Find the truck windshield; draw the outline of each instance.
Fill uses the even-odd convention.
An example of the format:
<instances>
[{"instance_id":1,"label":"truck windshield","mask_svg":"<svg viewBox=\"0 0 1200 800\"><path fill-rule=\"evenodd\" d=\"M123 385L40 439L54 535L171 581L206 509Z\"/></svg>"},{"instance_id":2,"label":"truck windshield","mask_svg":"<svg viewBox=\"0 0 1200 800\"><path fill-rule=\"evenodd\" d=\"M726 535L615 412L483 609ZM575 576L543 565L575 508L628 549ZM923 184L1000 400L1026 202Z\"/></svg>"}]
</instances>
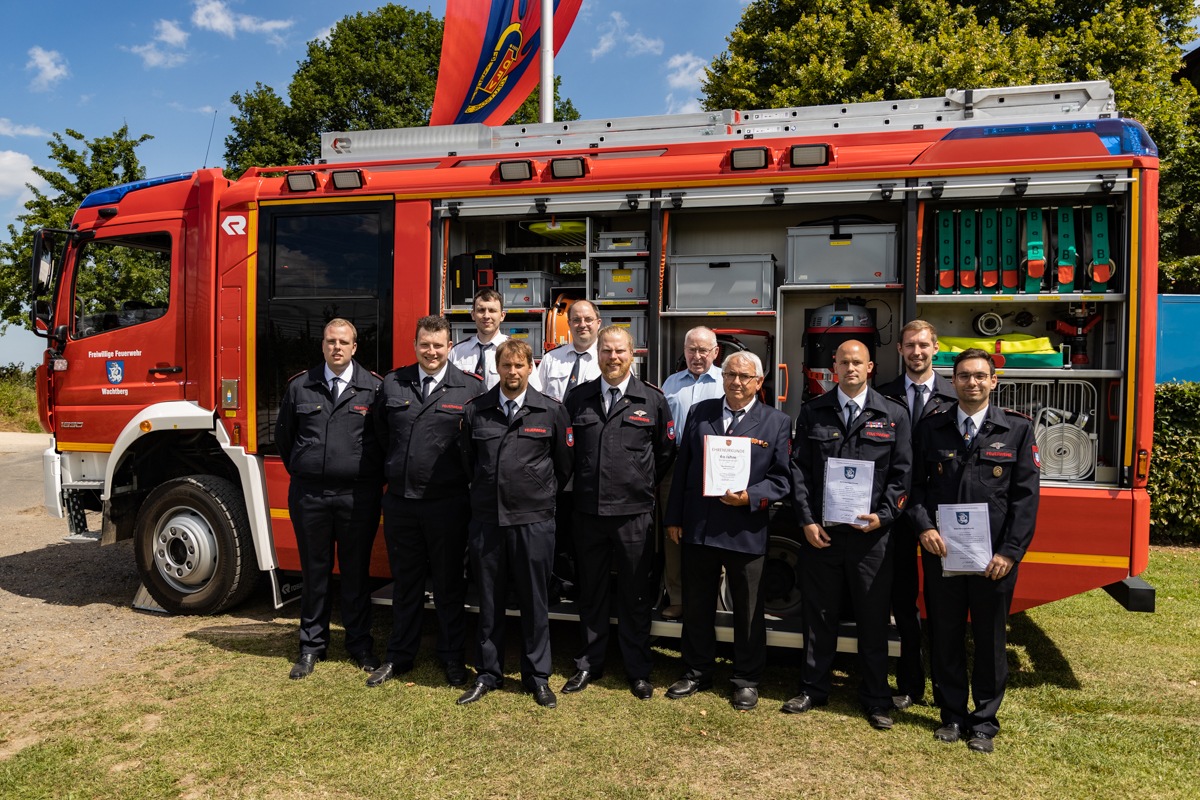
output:
<instances>
[{"instance_id":1,"label":"truck windshield","mask_svg":"<svg viewBox=\"0 0 1200 800\"><path fill-rule=\"evenodd\" d=\"M162 317L169 304L171 265L171 237L164 232L92 240L80 247L74 286L74 339L86 338L110 330L127 327Z\"/></svg>"}]
</instances>

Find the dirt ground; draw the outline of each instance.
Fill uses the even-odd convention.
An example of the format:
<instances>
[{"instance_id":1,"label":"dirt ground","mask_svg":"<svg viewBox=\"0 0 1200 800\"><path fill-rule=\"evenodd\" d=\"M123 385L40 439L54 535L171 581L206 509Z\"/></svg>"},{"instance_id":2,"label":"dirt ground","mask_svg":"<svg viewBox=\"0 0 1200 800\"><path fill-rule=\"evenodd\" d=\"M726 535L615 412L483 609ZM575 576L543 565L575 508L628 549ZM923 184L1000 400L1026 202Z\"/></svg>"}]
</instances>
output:
<instances>
[{"instance_id":1,"label":"dirt ground","mask_svg":"<svg viewBox=\"0 0 1200 800\"><path fill-rule=\"evenodd\" d=\"M131 604L140 584L130 540L103 548L94 542L68 542L66 520L51 517L43 507L41 454L50 441L46 434L0 433L0 643L0 695L12 696L26 689L49 686L82 686L102 680L116 671L135 668L138 653L214 625L213 617L175 617L133 610ZM286 624L291 606L278 613L272 607L263 581L253 597L220 622L254 627L275 619ZM99 530L99 515L90 515L92 527Z\"/></svg>"}]
</instances>

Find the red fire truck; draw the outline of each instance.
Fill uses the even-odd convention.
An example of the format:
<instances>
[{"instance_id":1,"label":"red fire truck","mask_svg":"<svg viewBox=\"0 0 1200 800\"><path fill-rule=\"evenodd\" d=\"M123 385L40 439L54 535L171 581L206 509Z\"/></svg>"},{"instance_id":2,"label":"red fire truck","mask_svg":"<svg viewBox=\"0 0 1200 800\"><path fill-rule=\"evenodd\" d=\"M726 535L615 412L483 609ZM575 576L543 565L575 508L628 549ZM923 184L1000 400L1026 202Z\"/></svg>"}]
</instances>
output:
<instances>
[{"instance_id":1,"label":"red fire truck","mask_svg":"<svg viewBox=\"0 0 1200 800\"><path fill-rule=\"evenodd\" d=\"M642 377L659 382L676 369L685 331L699 323L731 332L730 344L760 351L771 373L770 399L793 417L805 396L829 389L831 352L845 337L868 338L881 381L898 374L897 333L906 320L922 317L937 325L945 352L978 341L1005 357L996 401L1033 417L1043 462L1041 515L1017 588L1016 610L1105 586L1129 608L1153 607L1153 589L1135 577L1147 566L1157 267L1157 150L1139 123L1120 117L1107 82L947 92L939 98L772 110L730 111L501 127L473 125L325 134L320 164L252 169L235 182L212 169L135 182L90 194L65 230L42 230L34 250L33 322L49 344L37 377L42 421L54 440L44 457L46 506L82 535L89 510L102 512L101 544L132 538L144 586L158 604L175 613L215 613L245 598L259 572L267 573L280 603L297 587L298 555L286 503L287 478L271 437L285 381L319 357L322 324L334 316L350 318L360 330L359 361L380 373L412 360L413 324L425 313L445 313L458 333L470 331L469 301L477 287L494 285L506 299L505 333L529 341L537 356L554 343L554 318L571 298L590 297L608 322L630 327ZM765 581L778 644L798 610L796 529L779 513ZM387 577L382 536L372 566Z\"/></svg>"}]
</instances>

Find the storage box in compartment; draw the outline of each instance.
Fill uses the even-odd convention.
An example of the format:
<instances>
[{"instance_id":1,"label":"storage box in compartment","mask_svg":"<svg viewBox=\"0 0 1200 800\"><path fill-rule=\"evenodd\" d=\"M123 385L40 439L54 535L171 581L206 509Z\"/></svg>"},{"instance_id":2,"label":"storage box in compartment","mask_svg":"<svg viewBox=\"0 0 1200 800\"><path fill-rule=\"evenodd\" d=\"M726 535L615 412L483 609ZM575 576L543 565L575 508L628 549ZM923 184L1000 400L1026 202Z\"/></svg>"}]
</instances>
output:
<instances>
[{"instance_id":1,"label":"storage box in compartment","mask_svg":"<svg viewBox=\"0 0 1200 800\"><path fill-rule=\"evenodd\" d=\"M647 263L643 261L599 261L595 298L603 300L643 300L647 298Z\"/></svg>"},{"instance_id":2,"label":"storage box in compartment","mask_svg":"<svg viewBox=\"0 0 1200 800\"><path fill-rule=\"evenodd\" d=\"M643 349L647 347L646 328L646 311L618 312L612 309L603 309L601 313L605 326L610 325L624 328L628 330L633 339L635 349Z\"/></svg>"},{"instance_id":3,"label":"storage box in compartment","mask_svg":"<svg viewBox=\"0 0 1200 800\"><path fill-rule=\"evenodd\" d=\"M631 231L598 232L598 251L602 252L625 251L633 252L646 251L648 244L647 232Z\"/></svg>"},{"instance_id":4,"label":"storage box in compartment","mask_svg":"<svg viewBox=\"0 0 1200 800\"><path fill-rule=\"evenodd\" d=\"M735 255L694 255L670 257L668 261L669 281L668 309L673 310L770 310L774 309L775 260L773 254L739 254Z\"/></svg>"},{"instance_id":5,"label":"storage box in compartment","mask_svg":"<svg viewBox=\"0 0 1200 800\"><path fill-rule=\"evenodd\" d=\"M785 284L789 285L865 283L894 283L898 282L896 250L896 228L892 225L842 225L838 226L819 226L789 228Z\"/></svg>"},{"instance_id":6,"label":"storage box in compartment","mask_svg":"<svg viewBox=\"0 0 1200 800\"><path fill-rule=\"evenodd\" d=\"M532 308L545 308L549 303L549 290L559 282L558 276L552 273L538 272L512 272L497 274L496 279L496 288L502 296L505 309Z\"/></svg>"},{"instance_id":7,"label":"storage box in compartment","mask_svg":"<svg viewBox=\"0 0 1200 800\"><path fill-rule=\"evenodd\" d=\"M499 332L513 339L526 342L532 348L534 358L541 358L544 354L544 344L542 326L539 322L512 322L505 320L499 325ZM453 342L459 343L468 339L476 333L476 328L473 322L451 322Z\"/></svg>"}]
</instances>

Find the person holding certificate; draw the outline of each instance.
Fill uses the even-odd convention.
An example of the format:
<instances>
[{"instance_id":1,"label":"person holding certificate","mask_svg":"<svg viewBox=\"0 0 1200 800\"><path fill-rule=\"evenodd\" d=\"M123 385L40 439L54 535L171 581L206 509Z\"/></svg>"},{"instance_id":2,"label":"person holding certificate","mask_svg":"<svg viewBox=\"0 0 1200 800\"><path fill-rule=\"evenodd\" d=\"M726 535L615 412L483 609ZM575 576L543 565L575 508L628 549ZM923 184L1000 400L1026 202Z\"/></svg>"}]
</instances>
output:
<instances>
[{"instance_id":1,"label":"person holding certificate","mask_svg":"<svg viewBox=\"0 0 1200 800\"><path fill-rule=\"evenodd\" d=\"M665 516L666 532L673 541L682 542L683 623L681 646L686 672L666 690L668 699L679 699L712 687L716 663L715 621L721 571L725 569L733 605L734 649L732 706L739 710L752 710L758 703L757 688L766 659L766 637L761 580L768 546L769 509L773 503L787 497L790 491L788 456L791 424L788 416L756 399L764 377L759 357L747 351L729 355L722 366L724 398L701 401L689 410ZM720 473L729 483L723 488L705 480L705 461L720 453L730 457ZM739 455L735 442L747 439L748 457Z\"/></svg>"},{"instance_id":2,"label":"person holding certificate","mask_svg":"<svg viewBox=\"0 0 1200 800\"><path fill-rule=\"evenodd\" d=\"M940 707L942 726L934 733L936 740L951 743L965 739L971 751L990 753L994 748L993 737L1000 731L997 716L1007 683L1006 625L1017 577L1017 568L1033 537L1039 499L1039 457L1029 417L989 405L989 395L998 383L993 358L983 350L969 348L956 356L952 380L959 402L928 417L916 431L913 500L909 513L918 531L923 552L924 594L930 632L934 695ZM974 643L974 663L970 686L976 708L968 710L966 632L969 617ZM978 553L980 538L985 552Z\"/></svg>"},{"instance_id":3,"label":"person holding certificate","mask_svg":"<svg viewBox=\"0 0 1200 800\"><path fill-rule=\"evenodd\" d=\"M792 461L793 509L805 536L800 561L805 657L801 670L800 693L782 706L783 713L803 713L828 702L843 594L848 593L856 625L861 681L858 694L871 726L883 730L891 729L893 700L888 683L888 630L892 576L890 527L905 508L912 462L909 411L904 405L881 394L867 385L874 366L864 343L850 339L837 348L833 364L839 387L804 404L797 422Z\"/></svg>"}]
</instances>

